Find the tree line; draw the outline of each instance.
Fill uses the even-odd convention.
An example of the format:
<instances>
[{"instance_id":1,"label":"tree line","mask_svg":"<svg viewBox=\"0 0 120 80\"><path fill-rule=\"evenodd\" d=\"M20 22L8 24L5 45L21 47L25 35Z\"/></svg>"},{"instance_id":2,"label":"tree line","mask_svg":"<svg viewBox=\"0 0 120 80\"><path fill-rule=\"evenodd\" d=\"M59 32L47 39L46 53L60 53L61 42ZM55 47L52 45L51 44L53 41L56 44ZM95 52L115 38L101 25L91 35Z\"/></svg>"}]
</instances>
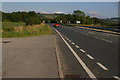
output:
<instances>
[{"instance_id":1,"label":"tree line","mask_svg":"<svg viewBox=\"0 0 120 80\"><path fill-rule=\"evenodd\" d=\"M27 26L28 25L39 24L44 21L46 22L55 23L60 23L64 24L69 23L76 23L76 21L80 21L80 24L96 25L117 25L117 23L107 21L106 19L102 19L95 17L92 18L84 13L85 12L78 10L74 10L72 14L51 14L56 16L53 17L55 18L47 18L46 19L45 14L43 14L37 13L33 11L25 12L18 12L20 11L16 12L8 13L2 12L2 21L6 21L17 22L25 22Z\"/></svg>"},{"instance_id":2,"label":"tree line","mask_svg":"<svg viewBox=\"0 0 120 80\"><path fill-rule=\"evenodd\" d=\"M63 23L76 23L76 21L80 21L82 23L80 24L94 25L104 25L111 26L115 26L119 25L118 22L112 22L111 20L111 22L106 19L96 18L98 17L92 17L92 18L84 13L84 12L79 10L75 10L74 12L73 10L73 14L68 14L59 16L56 18L55 19L56 22L61 22L61 19Z\"/></svg>"},{"instance_id":3,"label":"tree line","mask_svg":"<svg viewBox=\"0 0 120 80\"><path fill-rule=\"evenodd\" d=\"M39 24L41 23L41 19L37 14L37 13L33 11L28 11L30 12L18 12L6 13L2 12L2 21L6 21L17 22L25 22L27 26L28 25Z\"/></svg>"},{"instance_id":4,"label":"tree line","mask_svg":"<svg viewBox=\"0 0 120 80\"><path fill-rule=\"evenodd\" d=\"M81 23L80 24L95 25L97 25L104 26L102 25L107 26L118 26L119 25L118 22L110 21L106 20L108 19L103 19L95 17L91 17L85 14L85 12L79 10L75 10L75 12L74 10L72 14L58 14L55 16L58 16L53 19L43 17L43 18L45 21L46 22L63 23L62 24L70 23L74 23L75 25L76 21L80 21ZM40 13L39 15L41 15ZM56 14L52 14L54 15Z\"/></svg>"},{"instance_id":5,"label":"tree line","mask_svg":"<svg viewBox=\"0 0 120 80\"><path fill-rule=\"evenodd\" d=\"M83 12L79 10L75 10L74 12L73 10L73 14L68 14L59 16L55 19L58 23L59 22L62 20L63 23L76 23L76 21L80 21L82 25L83 24L92 24L92 18L91 20L90 16L85 16L87 15Z\"/></svg>"}]
</instances>

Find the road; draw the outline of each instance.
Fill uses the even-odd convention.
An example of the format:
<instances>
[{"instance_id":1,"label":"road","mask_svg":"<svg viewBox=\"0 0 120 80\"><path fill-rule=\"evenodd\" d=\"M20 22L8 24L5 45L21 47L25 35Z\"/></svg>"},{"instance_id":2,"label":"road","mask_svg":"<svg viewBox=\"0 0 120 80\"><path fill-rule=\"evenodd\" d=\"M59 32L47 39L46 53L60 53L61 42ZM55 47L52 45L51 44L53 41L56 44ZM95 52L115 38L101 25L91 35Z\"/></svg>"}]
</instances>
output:
<instances>
[{"instance_id":1,"label":"road","mask_svg":"<svg viewBox=\"0 0 120 80\"><path fill-rule=\"evenodd\" d=\"M118 36L113 34L105 33L94 31L88 30L86 29L76 28L68 26L60 25L61 26L54 29L53 30L58 34L60 34L57 36L61 36L61 40L58 41L61 42L65 42L61 44L60 45L61 49L64 54L62 54L68 56L67 59L69 64L71 64L68 68L72 65L75 65L74 68L75 67L80 67L76 69L76 73L78 69L78 72L81 71L79 74L83 77L81 78L98 78L96 79L103 78L110 78L119 79L118 74ZM67 55L72 54L74 54L73 55L77 62L74 64L74 62L72 62L72 58ZM51 26L52 26L52 24L48 24Z\"/></svg>"}]
</instances>

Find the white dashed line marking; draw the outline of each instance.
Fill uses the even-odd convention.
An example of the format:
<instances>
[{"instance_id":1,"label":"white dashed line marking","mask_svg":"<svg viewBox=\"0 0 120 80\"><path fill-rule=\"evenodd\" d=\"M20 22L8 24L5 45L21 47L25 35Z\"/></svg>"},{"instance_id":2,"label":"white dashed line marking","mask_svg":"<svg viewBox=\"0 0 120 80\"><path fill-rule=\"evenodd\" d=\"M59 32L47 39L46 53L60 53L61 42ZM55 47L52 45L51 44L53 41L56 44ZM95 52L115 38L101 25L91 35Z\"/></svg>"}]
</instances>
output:
<instances>
[{"instance_id":1,"label":"white dashed line marking","mask_svg":"<svg viewBox=\"0 0 120 80\"><path fill-rule=\"evenodd\" d=\"M72 42L70 39L69 42Z\"/></svg>"},{"instance_id":2,"label":"white dashed line marking","mask_svg":"<svg viewBox=\"0 0 120 80\"><path fill-rule=\"evenodd\" d=\"M95 38L106 41L112 43L112 41L101 38L97 37L93 37Z\"/></svg>"},{"instance_id":3,"label":"white dashed line marking","mask_svg":"<svg viewBox=\"0 0 120 80\"><path fill-rule=\"evenodd\" d=\"M95 76L87 66L83 61L77 54L73 49L67 42L61 35L55 28L53 28L59 35L68 47L75 57L79 62L83 68L92 80L97 80L96 76Z\"/></svg>"},{"instance_id":4,"label":"white dashed line marking","mask_svg":"<svg viewBox=\"0 0 120 80\"><path fill-rule=\"evenodd\" d=\"M91 55L87 54L86 54L90 59L94 59Z\"/></svg>"},{"instance_id":5,"label":"white dashed line marking","mask_svg":"<svg viewBox=\"0 0 120 80\"><path fill-rule=\"evenodd\" d=\"M72 42L73 46L75 43Z\"/></svg>"},{"instance_id":6,"label":"white dashed line marking","mask_svg":"<svg viewBox=\"0 0 120 80\"><path fill-rule=\"evenodd\" d=\"M108 68L107 68L103 65L102 64L97 62L98 65L104 70L108 70Z\"/></svg>"},{"instance_id":7,"label":"white dashed line marking","mask_svg":"<svg viewBox=\"0 0 120 80\"><path fill-rule=\"evenodd\" d=\"M94 34L96 33L90 32L87 33Z\"/></svg>"},{"instance_id":8,"label":"white dashed line marking","mask_svg":"<svg viewBox=\"0 0 120 80\"><path fill-rule=\"evenodd\" d=\"M84 33L80 33L88 36L90 35L85 33Z\"/></svg>"},{"instance_id":9,"label":"white dashed line marking","mask_svg":"<svg viewBox=\"0 0 120 80\"><path fill-rule=\"evenodd\" d=\"M120 37L118 35L112 34L108 34L111 36Z\"/></svg>"},{"instance_id":10,"label":"white dashed line marking","mask_svg":"<svg viewBox=\"0 0 120 80\"><path fill-rule=\"evenodd\" d=\"M102 36L107 36L107 37L111 35L109 35L104 33Z\"/></svg>"},{"instance_id":11,"label":"white dashed line marking","mask_svg":"<svg viewBox=\"0 0 120 80\"><path fill-rule=\"evenodd\" d=\"M69 38L65 38L68 40L69 40Z\"/></svg>"},{"instance_id":12,"label":"white dashed line marking","mask_svg":"<svg viewBox=\"0 0 120 80\"><path fill-rule=\"evenodd\" d=\"M76 48L79 48L79 46L75 45Z\"/></svg>"},{"instance_id":13,"label":"white dashed line marking","mask_svg":"<svg viewBox=\"0 0 120 80\"><path fill-rule=\"evenodd\" d=\"M86 52L82 49L79 50L82 51L84 53Z\"/></svg>"},{"instance_id":14,"label":"white dashed line marking","mask_svg":"<svg viewBox=\"0 0 120 80\"><path fill-rule=\"evenodd\" d=\"M120 80L120 78L117 76L113 76L115 79Z\"/></svg>"}]
</instances>

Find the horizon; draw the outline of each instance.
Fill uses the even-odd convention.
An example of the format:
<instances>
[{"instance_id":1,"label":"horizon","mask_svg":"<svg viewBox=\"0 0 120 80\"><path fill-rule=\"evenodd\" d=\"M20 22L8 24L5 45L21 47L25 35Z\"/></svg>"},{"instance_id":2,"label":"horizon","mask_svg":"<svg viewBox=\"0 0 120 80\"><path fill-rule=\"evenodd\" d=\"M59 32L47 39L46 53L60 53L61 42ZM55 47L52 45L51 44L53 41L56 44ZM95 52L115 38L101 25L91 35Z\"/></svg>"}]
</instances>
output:
<instances>
[{"instance_id":1,"label":"horizon","mask_svg":"<svg viewBox=\"0 0 120 80\"><path fill-rule=\"evenodd\" d=\"M51 16L51 14L54 15L54 13L41 13L34 11L35 13L48 15L50 14ZM109 19L116 18L120 18L119 15L118 17L114 17L106 18L99 18L102 19ZM31 12L29 11L14 11L17 12ZM14 12L3 12L5 13L12 13ZM94 18L92 16L89 17ZM68 14L67 12L65 15ZM1 12L2 12L4 11L0 11ZM90 15L85 15L88 16ZM95 17L98 18L100 17ZM64 13L63 12L63 14L64 14ZM57 14L56 13L56 15L57 15Z\"/></svg>"}]
</instances>

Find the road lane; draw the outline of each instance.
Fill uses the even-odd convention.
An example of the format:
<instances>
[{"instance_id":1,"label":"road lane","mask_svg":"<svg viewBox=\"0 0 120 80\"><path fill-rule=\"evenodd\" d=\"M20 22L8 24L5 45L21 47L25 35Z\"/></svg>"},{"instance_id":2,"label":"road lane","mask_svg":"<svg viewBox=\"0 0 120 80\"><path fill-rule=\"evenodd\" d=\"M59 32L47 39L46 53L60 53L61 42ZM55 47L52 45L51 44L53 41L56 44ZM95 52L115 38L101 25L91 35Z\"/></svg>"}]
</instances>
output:
<instances>
[{"instance_id":1,"label":"road lane","mask_svg":"<svg viewBox=\"0 0 120 80\"><path fill-rule=\"evenodd\" d=\"M66 78L83 78L83 79L84 80L84 78L89 78L90 78L84 70L77 60L76 58L75 60L75 58L71 52L62 39L57 33L56 31L55 34L56 42L57 46L57 49L60 49L56 51L59 51L57 53L59 57L59 58L62 68L63 77ZM67 40L65 37L64 38Z\"/></svg>"},{"instance_id":2,"label":"road lane","mask_svg":"<svg viewBox=\"0 0 120 80\"><path fill-rule=\"evenodd\" d=\"M90 71L90 69L86 66L86 64L81 60L81 58L77 55L77 53L73 50L73 48L68 44L67 41L62 37L62 35L55 29L55 30L59 35L82 66L86 72L89 75L90 78L96 78L95 75ZM92 79L95 80L95 79ZM68 38L67 39L68 40ZM54 29L54 28L53 28ZM96 80L97 80L97 79Z\"/></svg>"},{"instance_id":3,"label":"road lane","mask_svg":"<svg viewBox=\"0 0 120 80\"><path fill-rule=\"evenodd\" d=\"M117 75L118 73L118 57L117 57L118 55L117 38L116 36L112 36L108 34L99 32L97 32L97 35L95 31L86 30L75 28L64 26L60 26L59 28L55 28L65 37L67 37L68 42L71 43L72 47L77 53L80 56L82 56L82 58L87 64L87 66L89 66L93 73L99 78L111 78L114 76L112 75ZM109 69L107 72L100 68L96 62L98 62ZM112 41L112 43L102 40L94 38L94 36L104 38ZM81 54L80 52L81 51L77 49L75 45L79 46L80 49L81 47L84 51L81 52L86 53L89 55L85 56L85 54ZM92 60L94 57L94 61L88 60L90 59L90 56ZM83 34L83 32L88 35L81 34L82 32ZM110 36L104 37L105 35L105 34ZM88 57L89 59L87 59Z\"/></svg>"},{"instance_id":4,"label":"road lane","mask_svg":"<svg viewBox=\"0 0 120 80\"><path fill-rule=\"evenodd\" d=\"M118 42L118 37L120 36L117 35L106 33L94 31L85 29L78 28L68 27L71 29L76 32L78 32L82 34L87 35L93 37L97 37L108 40L114 42L118 43L116 42Z\"/></svg>"}]
</instances>

